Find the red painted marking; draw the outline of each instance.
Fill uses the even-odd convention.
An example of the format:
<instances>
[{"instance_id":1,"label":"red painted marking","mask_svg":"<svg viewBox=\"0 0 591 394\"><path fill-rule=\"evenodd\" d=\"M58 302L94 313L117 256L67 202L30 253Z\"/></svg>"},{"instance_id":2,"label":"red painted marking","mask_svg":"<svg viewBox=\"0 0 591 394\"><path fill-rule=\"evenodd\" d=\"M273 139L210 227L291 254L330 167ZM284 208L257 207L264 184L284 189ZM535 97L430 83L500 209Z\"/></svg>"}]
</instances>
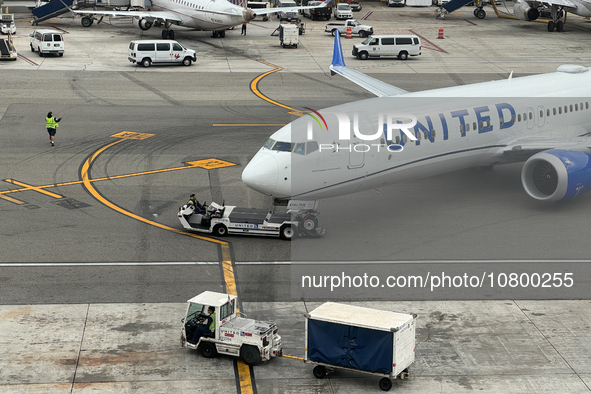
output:
<instances>
[{"instance_id":1,"label":"red painted marking","mask_svg":"<svg viewBox=\"0 0 591 394\"><path fill-rule=\"evenodd\" d=\"M465 21L475 26L477 26L477 24L467 19L464 19Z\"/></svg>"},{"instance_id":2,"label":"red painted marking","mask_svg":"<svg viewBox=\"0 0 591 394\"><path fill-rule=\"evenodd\" d=\"M374 13L372 12L374 11L371 11L367 13L360 19L365 20Z\"/></svg>"},{"instance_id":3,"label":"red painted marking","mask_svg":"<svg viewBox=\"0 0 591 394\"><path fill-rule=\"evenodd\" d=\"M444 50L422 36L418 34L412 30L408 30L412 33L417 36L421 38L421 41L423 48L428 49L444 53L449 53Z\"/></svg>"},{"instance_id":4,"label":"red painted marking","mask_svg":"<svg viewBox=\"0 0 591 394\"><path fill-rule=\"evenodd\" d=\"M60 28L59 28L55 26L51 26L52 28L60 31L66 34L69 34L69 32Z\"/></svg>"},{"instance_id":5,"label":"red painted marking","mask_svg":"<svg viewBox=\"0 0 591 394\"><path fill-rule=\"evenodd\" d=\"M30 64L35 66L39 66L40 65L36 63L22 55L17 53L18 57L22 58L24 60Z\"/></svg>"}]
</instances>

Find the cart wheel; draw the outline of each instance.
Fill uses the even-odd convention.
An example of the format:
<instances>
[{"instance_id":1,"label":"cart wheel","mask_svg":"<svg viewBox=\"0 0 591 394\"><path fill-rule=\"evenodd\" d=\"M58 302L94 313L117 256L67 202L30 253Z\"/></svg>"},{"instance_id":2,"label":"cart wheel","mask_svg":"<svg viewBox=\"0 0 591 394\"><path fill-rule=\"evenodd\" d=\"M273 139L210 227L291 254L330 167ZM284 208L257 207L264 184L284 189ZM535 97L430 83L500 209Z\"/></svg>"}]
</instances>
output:
<instances>
[{"instance_id":1,"label":"cart wheel","mask_svg":"<svg viewBox=\"0 0 591 394\"><path fill-rule=\"evenodd\" d=\"M392 387L392 381L388 378L381 378L379 382L379 388L383 391L389 391Z\"/></svg>"},{"instance_id":2,"label":"cart wheel","mask_svg":"<svg viewBox=\"0 0 591 394\"><path fill-rule=\"evenodd\" d=\"M326 369L324 366L315 366L313 370L313 375L318 379L323 379L326 375L327 374Z\"/></svg>"},{"instance_id":3,"label":"cart wheel","mask_svg":"<svg viewBox=\"0 0 591 394\"><path fill-rule=\"evenodd\" d=\"M217 350L214 344L209 342L202 342L200 346L201 353L203 357L207 358L211 358L217 355Z\"/></svg>"},{"instance_id":4,"label":"cart wheel","mask_svg":"<svg viewBox=\"0 0 591 394\"><path fill-rule=\"evenodd\" d=\"M223 236L227 235L227 228L222 224L217 224L213 229L213 233L217 236L223 237Z\"/></svg>"},{"instance_id":5,"label":"cart wheel","mask_svg":"<svg viewBox=\"0 0 591 394\"><path fill-rule=\"evenodd\" d=\"M296 236L296 232L295 228L288 224L284 224L280 229L280 237L281 239L290 241Z\"/></svg>"},{"instance_id":6,"label":"cart wheel","mask_svg":"<svg viewBox=\"0 0 591 394\"><path fill-rule=\"evenodd\" d=\"M261 360L260 352L258 348L254 346L250 345L243 345L240 350L240 356L247 365L254 365L258 364Z\"/></svg>"}]
</instances>

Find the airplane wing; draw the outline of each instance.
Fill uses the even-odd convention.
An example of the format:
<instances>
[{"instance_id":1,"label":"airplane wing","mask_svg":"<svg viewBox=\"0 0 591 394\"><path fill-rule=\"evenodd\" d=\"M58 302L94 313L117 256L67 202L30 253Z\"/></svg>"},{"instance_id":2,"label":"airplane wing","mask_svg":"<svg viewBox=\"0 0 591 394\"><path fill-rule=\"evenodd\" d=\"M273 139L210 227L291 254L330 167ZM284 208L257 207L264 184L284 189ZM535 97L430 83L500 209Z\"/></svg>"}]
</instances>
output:
<instances>
[{"instance_id":1,"label":"airplane wing","mask_svg":"<svg viewBox=\"0 0 591 394\"><path fill-rule=\"evenodd\" d=\"M253 11L258 15L262 15L275 13L283 11L284 12L289 12L301 10L308 9L322 8L327 6L332 0L325 0L322 4L315 6L304 6L288 7L266 8L254 9Z\"/></svg>"},{"instance_id":2,"label":"airplane wing","mask_svg":"<svg viewBox=\"0 0 591 394\"><path fill-rule=\"evenodd\" d=\"M90 15L104 15L119 16L143 18L150 18L181 22L181 20L176 13L165 11L106 11L84 10L70 10L75 13ZM197 12L209 13L213 14L228 15L234 16L239 14L232 12L216 11L204 9L202 10L193 10Z\"/></svg>"},{"instance_id":3,"label":"airplane wing","mask_svg":"<svg viewBox=\"0 0 591 394\"><path fill-rule=\"evenodd\" d=\"M181 21L181 19L174 13L166 11L106 11L84 10L71 10L73 13L91 15L99 15L122 16L127 17L148 18L161 19L173 21Z\"/></svg>"},{"instance_id":4,"label":"airplane wing","mask_svg":"<svg viewBox=\"0 0 591 394\"><path fill-rule=\"evenodd\" d=\"M340 36L337 30L335 37L332 63L329 68L332 75L337 74L342 76L379 97L385 97L408 93L408 92L404 90L368 76L358 71L347 68L345 64L340 40Z\"/></svg>"},{"instance_id":5,"label":"airplane wing","mask_svg":"<svg viewBox=\"0 0 591 394\"><path fill-rule=\"evenodd\" d=\"M523 0L525 3L529 4L532 8L535 7L539 6L540 4L541 3L547 7L557 6L576 9L577 8L576 4L569 0Z\"/></svg>"},{"instance_id":6,"label":"airplane wing","mask_svg":"<svg viewBox=\"0 0 591 394\"><path fill-rule=\"evenodd\" d=\"M496 164L505 164L525 161L536 153L551 149L557 149L571 151L586 151L591 149L591 133L580 126L573 130L568 130L565 132L573 136L573 133L578 136L561 138L527 137L518 139L511 142L507 145L501 148L501 154L500 161Z\"/></svg>"}]
</instances>

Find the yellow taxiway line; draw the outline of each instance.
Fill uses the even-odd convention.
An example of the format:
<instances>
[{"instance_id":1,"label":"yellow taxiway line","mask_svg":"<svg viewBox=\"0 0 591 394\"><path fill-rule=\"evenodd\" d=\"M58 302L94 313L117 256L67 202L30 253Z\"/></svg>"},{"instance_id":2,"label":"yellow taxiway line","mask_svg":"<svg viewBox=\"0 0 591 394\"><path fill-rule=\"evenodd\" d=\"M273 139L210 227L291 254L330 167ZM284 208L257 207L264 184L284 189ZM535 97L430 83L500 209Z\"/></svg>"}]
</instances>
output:
<instances>
[{"instance_id":1,"label":"yellow taxiway line","mask_svg":"<svg viewBox=\"0 0 591 394\"><path fill-rule=\"evenodd\" d=\"M120 139L104 146L92 154L84 163L80 171L83 185L93 197L104 205L124 215L150 225L166 230L217 244L221 247L223 276L227 293L238 297L237 288L230 250L228 242L223 241L182 231L144 218L126 210L120 207L103 197L95 188L89 174L93 161L103 152L107 149L125 140L126 139ZM239 359L237 362L238 380L240 385L240 394L250 394L254 393L250 370L249 366Z\"/></svg>"}]
</instances>

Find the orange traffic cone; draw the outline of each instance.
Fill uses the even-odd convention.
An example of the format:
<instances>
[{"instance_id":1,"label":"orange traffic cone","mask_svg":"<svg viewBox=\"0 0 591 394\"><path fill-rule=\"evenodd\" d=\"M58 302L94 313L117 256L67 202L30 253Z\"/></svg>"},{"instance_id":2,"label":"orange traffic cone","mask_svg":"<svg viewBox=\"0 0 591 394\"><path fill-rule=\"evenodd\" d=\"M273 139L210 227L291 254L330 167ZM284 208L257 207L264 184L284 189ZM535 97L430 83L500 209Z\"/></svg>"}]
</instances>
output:
<instances>
[{"instance_id":1,"label":"orange traffic cone","mask_svg":"<svg viewBox=\"0 0 591 394\"><path fill-rule=\"evenodd\" d=\"M444 39L444 30L443 28L439 28L438 37L436 38L440 39Z\"/></svg>"},{"instance_id":2,"label":"orange traffic cone","mask_svg":"<svg viewBox=\"0 0 591 394\"><path fill-rule=\"evenodd\" d=\"M346 38L352 38L352 29L351 27L347 27L346 34Z\"/></svg>"}]
</instances>

